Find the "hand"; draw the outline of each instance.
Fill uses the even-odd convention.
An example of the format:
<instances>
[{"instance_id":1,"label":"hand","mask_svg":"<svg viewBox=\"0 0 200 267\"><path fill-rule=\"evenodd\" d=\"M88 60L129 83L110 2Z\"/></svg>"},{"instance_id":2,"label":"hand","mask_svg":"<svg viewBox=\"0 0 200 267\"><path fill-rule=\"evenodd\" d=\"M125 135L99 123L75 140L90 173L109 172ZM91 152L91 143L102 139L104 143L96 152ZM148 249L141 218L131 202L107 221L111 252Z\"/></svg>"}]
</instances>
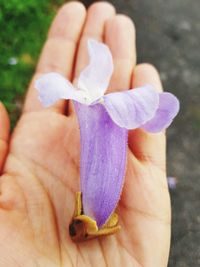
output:
<instances>
[{"instance_id":1,"label":"hand","mask_svg":"<svg viewBox=\"0 0 200 267\"><path fill-rule=\"evenodd\" d=\"M35 74L29 87L21 117L12 135L9 137L9 123L7 114L2 104L0 106L0 170L2 175L0 181L0 266L5 267L24 266L29 267L36 266L47 267L68 266L87 267L92 266L161 267L167 266L170 240L170 205L165 168L165 133L155 134L150 134L140 130L130 131L127 171L124 188L117 211L122 229L114 235L76 244L71 241L68 231L68 227L73 215L75 204L75 192L79 190L79 133L76 116L70 102L60 101L50 108L46 109L41 106L34 88L34 80L45 72L55 71L65 75L73 81L88 62L86 42L89 37L95 38L105 42L110 48L114 59L115 69L110 86L109 91L113 91L136 87L146 84L153 84L157 90L163 90L157 71L149 64L136 65L135 31L132 21L124 15L116 15L114 7L107 3L97 3L92 5L87 12L81 3L73 2L63 6L57 15L50 29L48 38L44 46Z\"/></svg>"}]
</instances>

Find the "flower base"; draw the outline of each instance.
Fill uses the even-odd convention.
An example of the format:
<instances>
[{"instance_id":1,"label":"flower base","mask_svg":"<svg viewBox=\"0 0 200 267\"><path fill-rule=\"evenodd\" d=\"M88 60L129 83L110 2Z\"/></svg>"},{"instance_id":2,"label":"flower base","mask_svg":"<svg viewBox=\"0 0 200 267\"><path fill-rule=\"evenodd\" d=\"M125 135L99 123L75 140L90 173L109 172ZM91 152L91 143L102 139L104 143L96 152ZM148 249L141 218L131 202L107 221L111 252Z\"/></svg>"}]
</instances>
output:
<instances>
[{"instance_id":1,"label":"flower base","mask_svg":"<svg viewBox=\"0 0 200 267\"><path fill-rule=\"evenodd\" d=\"M83 209L82 205L81 192L77 192L76 195L76 205L74 215L71 223L69 226L69 232L71 237L73 241L78 242L80 242L95 238L100 236L109 235L116 233L121 227L118 224L118 215L115 213L112 214L107 222L100 228L98 228L96 221L91 218L90 217L83 214Z\"/></svg>"}]
</instances>

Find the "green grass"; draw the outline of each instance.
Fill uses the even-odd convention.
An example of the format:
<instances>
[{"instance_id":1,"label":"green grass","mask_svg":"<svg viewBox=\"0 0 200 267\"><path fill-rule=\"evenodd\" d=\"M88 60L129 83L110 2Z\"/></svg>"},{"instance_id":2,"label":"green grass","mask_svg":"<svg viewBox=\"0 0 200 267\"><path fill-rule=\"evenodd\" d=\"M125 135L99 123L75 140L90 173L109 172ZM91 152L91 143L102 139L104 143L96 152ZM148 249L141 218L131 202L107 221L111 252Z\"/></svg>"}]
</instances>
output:
<instances>
[{"instance_id":1,"label":"green grass","mask_svg":"<svg viewBox=\"0 0 200 267\"><path fill-rule=\"evenodd\" d=\"M44 43L49 26L52 19L55 14L58 7L66 1L62 0L18 0L1 0L0 3L0 99L6 106L11 116L12 125L14 125L20 113L24 94L33 72L43 43Z\"/></svg>"}]
</instances>

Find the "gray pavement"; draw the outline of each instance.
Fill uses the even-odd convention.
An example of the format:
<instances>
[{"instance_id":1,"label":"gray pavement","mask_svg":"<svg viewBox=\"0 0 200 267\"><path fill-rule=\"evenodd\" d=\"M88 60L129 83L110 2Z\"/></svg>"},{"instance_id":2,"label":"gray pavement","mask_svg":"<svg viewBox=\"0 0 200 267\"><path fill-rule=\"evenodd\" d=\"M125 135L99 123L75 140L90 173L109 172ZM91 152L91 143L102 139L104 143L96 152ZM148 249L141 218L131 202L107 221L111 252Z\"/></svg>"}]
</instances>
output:
<instances>
[{"instance_id":1,"label":"gray pavement","mask_svg":"<svg viewBox=\"0 0 200 267\"><path fill-rule=\"evenodd\" d=\"M177 95L181 102L181 110L179 115L168 131L168 175L178 177L178 182L177 187L171 194L172 203L173 221L172 243L170 257L169 267L196 267L200 266L200 159L200 74L200 0L113 0L111 1L116 7L119 12L129 15L135 22L137 30L138 62L149 62L155 65L160 72L165 89L171 91ZM95 1L81 1L88 4Z\"/></svg>"}]
</instances>

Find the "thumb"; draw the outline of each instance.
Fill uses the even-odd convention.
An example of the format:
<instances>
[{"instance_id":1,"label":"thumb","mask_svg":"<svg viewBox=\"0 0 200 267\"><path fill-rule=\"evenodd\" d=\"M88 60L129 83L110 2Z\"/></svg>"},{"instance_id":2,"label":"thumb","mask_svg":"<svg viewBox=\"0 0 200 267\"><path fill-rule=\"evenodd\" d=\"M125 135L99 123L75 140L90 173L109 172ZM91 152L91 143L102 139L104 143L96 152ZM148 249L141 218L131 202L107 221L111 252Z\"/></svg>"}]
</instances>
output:
<instances>
[{"instance_id":1,"label":"thumb","mask_svg":"<svg viewBox=\"0 0 200 267\"><path fill-rule=\"evenodd\" d=\"M8 150L9 133L10 129L10 123L9 119L8 114L3 104L0 101L0 174L1 174L3 167L4 163Z\"/></svg>"}]
</instances>

